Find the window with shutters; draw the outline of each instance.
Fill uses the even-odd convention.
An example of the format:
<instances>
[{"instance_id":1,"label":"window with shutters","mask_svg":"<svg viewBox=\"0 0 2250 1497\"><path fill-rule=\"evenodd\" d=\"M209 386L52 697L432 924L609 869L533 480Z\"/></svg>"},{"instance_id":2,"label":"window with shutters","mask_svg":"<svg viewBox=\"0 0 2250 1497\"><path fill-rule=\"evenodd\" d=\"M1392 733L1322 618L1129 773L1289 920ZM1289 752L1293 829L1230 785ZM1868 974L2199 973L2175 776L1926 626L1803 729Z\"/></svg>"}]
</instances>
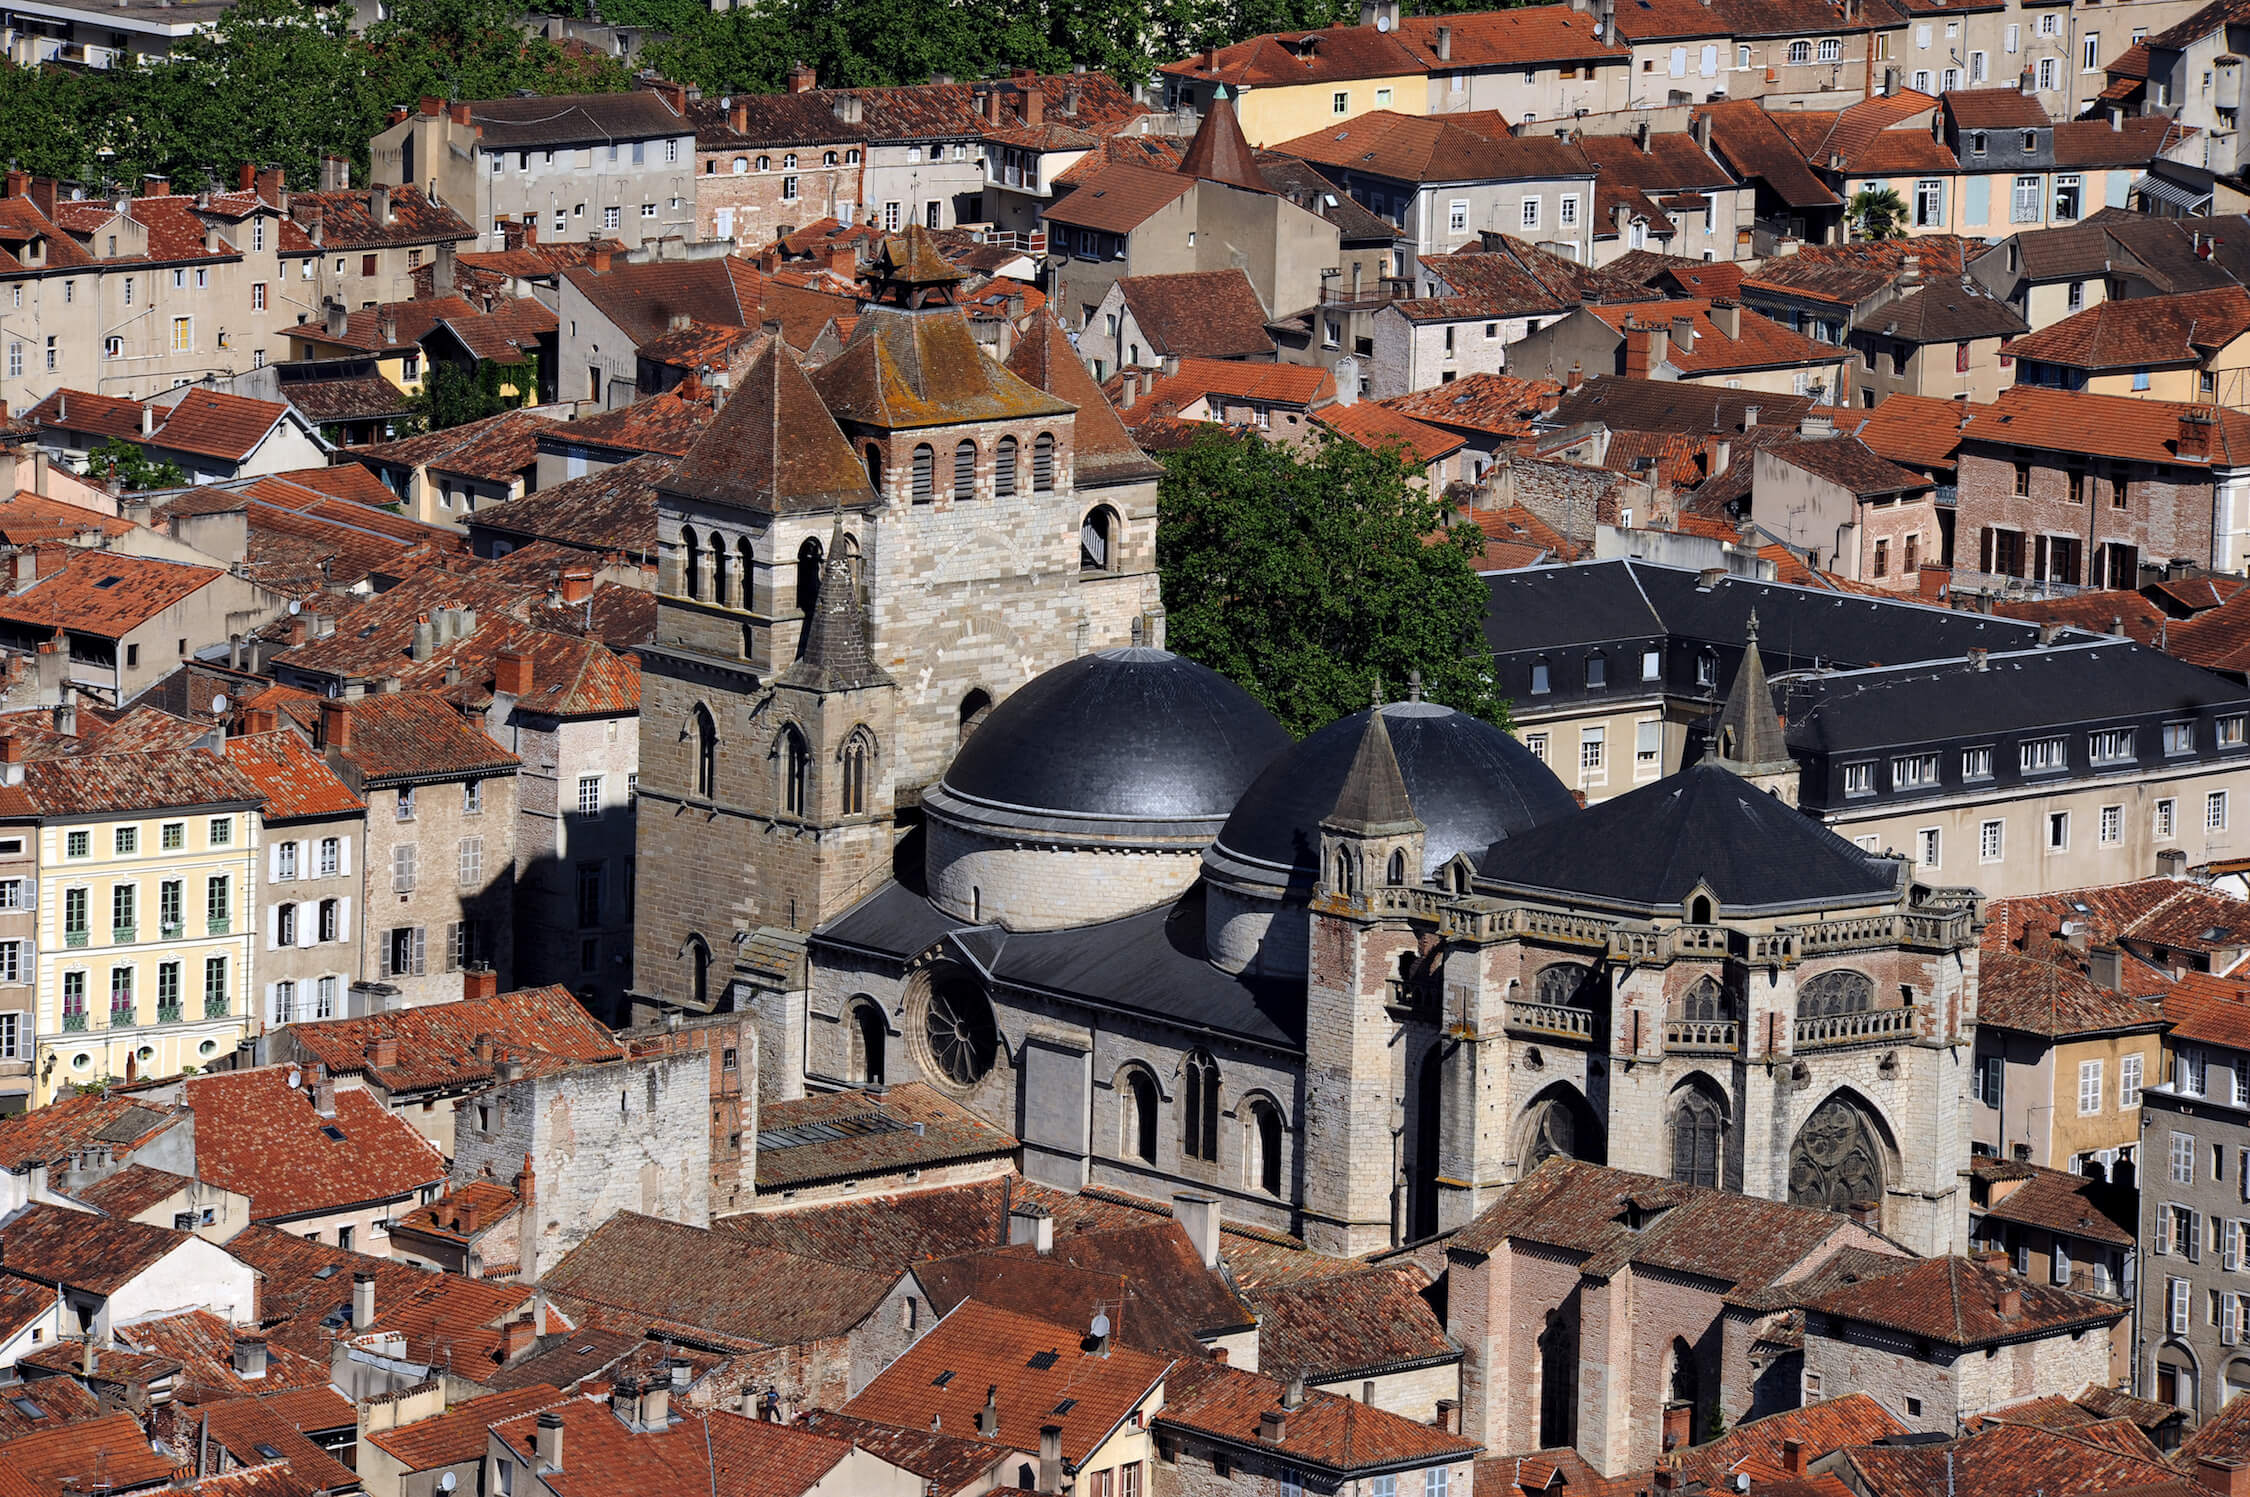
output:
<instances>
[{"instance_id":1,"label":"window with shutters","mask_svg":"<svg viewBox=\"0 0 2250 1497\"><path fill-rule=\"evenodd\" d=\"M2201 1050L2188 1046L2183 1046L2175 1052L2174 1079L2176 1088L2185 1095L2199 1097L2204 1095L2207 1073L2207 1059Z\"/></svg>"},{"instance_id":2,"label":"window with shutters","mask_svg":"<svg viewBox=\"0 0 2250 1497\"><path fill-rule=\"evenodd\" d=\"M285 947L296 946L298 936L298 907L291 902L276 907L276 945Z\"/></svg>"},{"instance_id":3,"label":"window with shutters","mask_svg":"<svg viewBox=\"0 0 2250 1497\"><path fill-rule=\"evenodd\" d=\"M2118 1105L2121 1110L2139 1108L2143 1078L2143 1056L2136 1054L2122 1057L2120 1063L2119 1094Z\"/></svg>"},{"instance_id":4,"label":"window with shutters","mask_svg":"<svg viewBox=\"0 0 2250 1497\"><path fill-rule=\"evenodd\" d=\"M2169 1134L2167 1159L2169 1179L2175 1183L2192 1183L2194 1178L2195 1141L2193 1136L2175 1131Z\"/></svg>"},{"instance_id":5,"label":"window with shutters","mask_svg":"<svg viewBox=\"0 0 2250 1497\"><path fill-rule=\"evenodd\" d=\"M468 837L460 840L458 848L458 881L461 885L472 887L481 884L483 877L483 839L479 837Z\"/></svg>"},{"instance_id":6,"label":"window with shutters","mask_svg":"<svg viewBox=\"0 0 2250 1497\"><path fill-rule=\"evenodd\" d=\"M424 975L426 958L425 939L426 933L424 927L397 927L387 932L381 953L381 977Z\"/></svg>"},{"instance_id":7,"label":"window with shutters","mask_svg":"<svg viewBox=\"0 0 2250 1497\"><path fill-rule=\"evenodd\" d=\"M317 939L321 942L333 942L340 939L340 900L333 898L321 900L318 909Z\"/></svg>"},{"instance_id":8,"label":"window with shutters","mask_svg":"<svg viewBox=\"0 0 2250 1497\"><path fill-rule=\"evenodd\" d=\"M2078 1112L2082 1117L2100 1112L2103 1094L2103 1061L2097 1059L2080 1062L2078 1076Z\"/></svg>"},{"instance_id":9,"label":"window with shutters","mask_svg":"<svg viewBox=\"0 0 2250 1497\"><path fill-rule=\"evenodd\" d=\"M319 846L319 858L318 863L320 875L325 877L338 875L341 867L341 838L330 837L322 840Z\"/></svg>"},{"instance_id":10,"label":"window with shutters","mask_svg":"<svg viewBox=\"0 0 2250 1497\"><path fill-rule=\"evenodd\" d=\"M298 875L298 843L291 841L277 844L276 851L275 876L276 880L294 880Z\"/></svg>"},{"instance_id":11,"label":"window with shutters","mask_svg":"<svg viewBox=\"0 0 2250 1497\"><path fill-rule=\"evenodd\" d=\"M272 1021L278 1025L286 1025L296 1021L296 985L294 981L285 980L273 984Z\"/></svg>"},{"instance_id":12,"label":"window with shutters","mask_svg":"<svg viewBox=\"0 0 2250 1497\"><path fill-rule=\"evenodd\" d=\"M1018 444L1014 437L1007 436L1000 439L996 451L994 492L997 497L1012 497L1016 492Z\"/></svg>"},{"instance_id":13,"label":"window with shutters","mask_svg":"<svg viewBox=\"0 0 2250 1497\"><path fill-rule=\"evenodd\" d=\"M914 503L930 503L934 496L934 450L927 444L919 444L913 450L910 467L911 483L911 498Z\"/></svg>"},{"instance_id":14,"label":"window with shutters","mask_svg":"<svg viewBox=\"0 0 2250 1497\"><path fill-rule=\"evenodd\" d=\"M975 495L975 475L977 456L976 444L970 440L963 440L957 445L954 457L953 482L953 498L957 501L973 499Z\"/></svg>"},{"instance_id":15,"label":"window with shutters","mask_svg":"<svg viewBox=\"0 0 2250 1497\"><path fill-rule=\"evenodd\" d=\"M392 858L392 890L398 894L411 894L416 886L417 847L413 844L405 844L394 848Z\"/></svg>"},{"instance_id":16,"label":"window with shutters","mask_svg":"<svg viewBox=\"0 0 2250 1497\"><path fill-rule=\"evenodd\" d=\"M335 976L323 976L318 981L314 1018L323 1020L337 1017L341 980Z\"/></svg>"},{"instance_id":17,"label":"window with shutters","mask_svg":"<svg viewBox=\"0 0 2250 1497\"><path fill-rule=\"evenodd\" d=\"M2067 1286L2071 1283L2072 1261L2066 1244L2058 1239L2053 1245L2051 1255L2051 1268L2052 1282L2058 1286Z\"/></svg>"},{"instance_id":18,"label":"window with shutters","mask_svg":"<svg viewBox=\"0 0 2250 1497\"><path fill-rule=\"evenodd\" d=\"M1042 433L1034 440L1032 462L1033 490L1037 493L1052 492L1054 484L1055 438L1051 433Z\"/></svg>"},{"instance_id":19,"label":"window with shutters","mask_svg":"<svg viewBox=\"0 0 2250 1497\"><path fill-rule=\"evenodd\" d=\"M2189 1329L2190 1309L2190 1282L2183 1278L2168 1278L2166 1282L2167 1288L2167 1312L2170 1331L2176 1335L2186 1335Z\"/></svg>"}]
</instances>

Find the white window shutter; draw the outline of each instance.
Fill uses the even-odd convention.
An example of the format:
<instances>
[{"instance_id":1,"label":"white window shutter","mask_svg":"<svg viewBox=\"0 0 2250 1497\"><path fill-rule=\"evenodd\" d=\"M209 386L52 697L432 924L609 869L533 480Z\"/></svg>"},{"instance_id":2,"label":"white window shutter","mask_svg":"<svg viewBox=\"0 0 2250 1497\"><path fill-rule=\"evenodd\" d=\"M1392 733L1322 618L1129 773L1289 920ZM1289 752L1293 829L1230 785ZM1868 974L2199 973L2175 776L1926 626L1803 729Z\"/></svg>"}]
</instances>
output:
<instances>
[{"instance_id":1,"label":"white window shutter","mask_svg":"<svg viewBox=\"0 0 2250 1497\"><path fill-rule=\"evenodd\" d=\"M413 927L412 975L420 976L426 974L426 927Z\"/></svg>"},{"instance_id":2,"label":"white window shutter","mask_svg":"<svg viewBox=\"0 0 2250 1497\"><path fill-rule=\"evenodd\" d=\"M265 947L269 950L279 949L279 905L266 907L265 934Z\"/></svg>"},{"instance_id":3,"label":"white window shutter","mask_svg":"<svg viewBox=\"0 0 2250 1497\"><path fill-rule=\"evenodd\" d=\"M337 930L339 941L348 941L352 939L350 930L352 899L346 895L339 902Z\"/></svg>"},{"instance_id":4,"label":"white window shutter","mask_svg":"<svg viewBox=\"0 0 2250 1497\"><path fill-rule=\"evenodd\" d=\"M268 870L269 882L278 880L280 869L280 861L281 843L279 841L267 843L269 869Z\"/></svg>"},{"instance_id":5,"label":"white window shutter","mask_svg":"<svg viewBox=\"0 0 2250 1497\"><path fill-rule=\"evenodd\" d=\"M346 835L339 838L339 874L348 876L352 871L352 838Z\"/></svg>"},{"instance_id":6,"label":"white window shutter","mask_svg":"<svg viewBox=\"0 0 2250 1497\"><path fill-rule=\"evenodd\" d=\"M2223 1247L2222 1266L2227 1271L2236 1271L2239 1265L2238 1244L2239 1236L2234 1223L2230 1222L2223 1226Z\"/></svg>"},{"instance_id":7,"label":"white window shutter","mask_svg":"<svg viewBox=\"0 0 2250 1497\"><path fill-rule=\"evenodd\" d=\"M2238 1333L2238 1296L2229 1290L2220 1294L2220 1318L2219 1333L2221 1345L2233 1346L2236 1342Z\"/></svg>"},{"instance_id":8,"label":"white window shutter","mask_svg":"<svg viewBox=\"0 0 2250 1497\"><path fill-rule=\"evenodd\" d=\"M2165 1203L2159 1207L2156 1216L2156 1226L2151 1245L2153 1252L2160 1256L2170 1255L2173 1217L2171 1204Z\"/></svg>"},{"instance_id":9,"label":"white window shutter","mask_svg":"<svg viewBox=\"0 0 2250 1497\"><path fill-rule=\"evenodd\" d=\"M2203 1220L2201 1213L2190 1210L2188 1214L2188 1238L2186 1255L2190 1262L2199 1262L2203 1235Z\"/></svg>"},{"instance_id":10,"label":"white window shutter","mask_svg":"<svg viewBox=\"0 0 2250 1497\"><path fill-rule=\"evenodd\" d=\"M297 946L309 947L317 943L319 921L317 903L308 902L299 907L297 926Z\"/></svg>"}]
</instances>

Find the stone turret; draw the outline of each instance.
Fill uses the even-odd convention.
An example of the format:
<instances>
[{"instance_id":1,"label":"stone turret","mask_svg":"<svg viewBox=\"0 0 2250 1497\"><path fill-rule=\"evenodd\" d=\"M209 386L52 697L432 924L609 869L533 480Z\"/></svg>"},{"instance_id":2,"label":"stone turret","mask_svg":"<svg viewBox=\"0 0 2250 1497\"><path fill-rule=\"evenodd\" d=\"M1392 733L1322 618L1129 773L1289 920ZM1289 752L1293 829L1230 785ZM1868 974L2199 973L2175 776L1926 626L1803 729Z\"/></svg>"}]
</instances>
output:
<instances>
[{"instance_id":1,"label":"stone turret","mask_svg":"<svg viewBox=\"0 0 2250 1497\"><path fill-rule=\"evenodd\" d=\"M1783 725L1775 708L1758 645L1758 624L1754 610L1747 619L1745 654L1705 748L1705 759L1726 769L1794 806L1798 801L1799 769L1787 746Z\"/></svg>"}]
</instances>

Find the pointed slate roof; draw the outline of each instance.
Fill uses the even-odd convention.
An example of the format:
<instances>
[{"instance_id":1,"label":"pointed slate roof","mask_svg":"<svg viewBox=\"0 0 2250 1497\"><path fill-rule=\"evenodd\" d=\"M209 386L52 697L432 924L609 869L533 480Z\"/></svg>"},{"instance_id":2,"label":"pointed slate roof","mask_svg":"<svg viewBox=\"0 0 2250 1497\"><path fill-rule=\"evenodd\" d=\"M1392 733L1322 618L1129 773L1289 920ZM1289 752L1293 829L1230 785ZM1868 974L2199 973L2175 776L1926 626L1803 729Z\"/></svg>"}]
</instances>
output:
<instances>
[{"instance_id":1,"label":"pointed slate roof","mask_svg":"<svg viewBox=\"0 0 2250 1497\"><path fill-rule=\"evenodd\" d=\"M863 465L793 355L777 339L754 361L731 397L691 447L676 469L658 485L660 492L770 515L818 512L835 508L865 509L876 502Z\"/></svg>"},{"instance_id":2,"label":"pointed slate roof","mask_svg":"<svg viewBox=\"0 0 2250 1497\"><path fill-rule=\"evenodd\" d=\"M1415 814L1381 711L1369 712L1352 763L1332 810L1322 823L1323 828L1352 836L1390 836L1424 829Z\"/></svg>"},{"instance_id":3,"label":"pointed slate roof","mask_svg":"<svg viewBox=\"0 0 2250 1497\"><path fill-rule=\"evenodd\" d=\"M1243 134L1227 89L1221 85L1177 169L1182 175L1221 183L1266 195L1272 192L1255 165L1255 155Z\"/></svg>"},{"instance_id":4,"label":"pointed slate roof","mask_svg":"<svg viewBox=\"0 0 2250 1497\"><path fill-rule=\"evenodd\" d=\"M1709 888L1727 914L1762 909L1838 907L1890 901L1904 867L1890 859L1866 853L1812 818L1707 761L1570 817L1522 832L1494 845L1481 861L1481 877L1536 895L1560 894L1628 910L1676 910L1701 884Z\"/></svg>"},{"instance_id":5,"label":"pointed slate roof","mask_svg":"<svg viewBox=\"0 0 2250 1497\"><path fill-rule=\"evenodd\" d=\"M1794 766L1757 645L1757 621L1754 609L1747 620L1745 653L1707 749L1707 758L1726 767L1747 770Z\"/></svg>"},{"instance_id":6,"label":"pointed slate roof","mask_svg":"<svg viewBox=\"0 0 2250 1497\"><path fill-rule=\"evenodd\" d=\"M875 662L868 643L867 621L856 576L845 543L842 513L839 508L829 544L816 611L807 623L802 652L781 676L781 682L827 693L889 684L891 679Z\"/></svg>"},{"instance_id":7,"label":"pointed slate roof","mask_svg":"<svg viewBox=\"0 0 2250 1497\"><path fill-rule=\"evenodd\" d=\"M1133 441L1117 411L1092 378L1051 310L1043 307L1032 314L1004 366L1033 387L1077 406L1072 443L1073 482L1078 489L1154 479L1163 471Z\"/></svg>"},{"instance_id":8,"label":"pointed slate roof","mask_svg":"<svg viewBox=\"0 0 2250 1497\"><path fill-rule=\"evenodd\" d=\"M885 430L1071 414L1073 406L1029 384L984 354L960 308L948 305L911 310L888 305L869 305L863 310L843 351L810 376L812 384L836 419Z\"/></svg>"}]
</instances>

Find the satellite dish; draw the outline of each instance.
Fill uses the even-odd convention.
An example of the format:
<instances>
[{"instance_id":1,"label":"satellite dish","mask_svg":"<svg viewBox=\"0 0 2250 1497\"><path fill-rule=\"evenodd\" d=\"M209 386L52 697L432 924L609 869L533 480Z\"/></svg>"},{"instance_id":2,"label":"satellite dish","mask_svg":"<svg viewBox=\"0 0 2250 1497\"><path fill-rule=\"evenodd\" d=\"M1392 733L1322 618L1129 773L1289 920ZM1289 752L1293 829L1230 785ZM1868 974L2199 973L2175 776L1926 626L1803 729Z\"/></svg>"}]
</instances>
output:
<instances>
[{"instance_id":1,"label":"satellite dish","mask_svg":"<svg viewBox=\"0 0 2250 1497\"><path fill-rule=\"evenodd\" d=\"M293 616L299 614L302 609L302 603L298 600L292 600L289 605L289 613Z\"/></svg>"},{"instance_id":2,"label":"satellite dish","mask_svg":"<svg viewBox=\"0 0 2250 1497\"><path fill-rule=\"evenodd\" d=\"M1379 33L1390 31L1390 18L1386 15L1379 15L1376 20L1376 28Z\"/></svg>"},{"instance_id":3,"label":"satellite dish","mask_svg":"<svg viewBox=\"0 0 2250 1497\"><path fill-rule=\"evenodd\" d=\"M1111 1333L1111 1323L1107 1314L1097 1313L1093 1318L1091 1325L1091 1333L1095 1338L1105 1337Z\"/></svg>"},{"instance_id":4,"label":"satellite dish","mask_svg":"<svg viewBox=\"0 0 2250 1497\"><path fill-rule=\"evenodd\" d=\"M457 1483L456 1474L449 1470L440 1474L437 1485L439 1491L449 1493L454 1491Z\"/></svg>"},{"instance_id":5,"label":"satellite dish","mask_svg":"<svg viewBox=\"0 0 2250 1497\"><path fill-rule=\"evenodd\" d=\"M223 694L213 696L209 709L215 714L222 714L227 711L229 705L227 697Z\"/></svg>"}]
</instances>

